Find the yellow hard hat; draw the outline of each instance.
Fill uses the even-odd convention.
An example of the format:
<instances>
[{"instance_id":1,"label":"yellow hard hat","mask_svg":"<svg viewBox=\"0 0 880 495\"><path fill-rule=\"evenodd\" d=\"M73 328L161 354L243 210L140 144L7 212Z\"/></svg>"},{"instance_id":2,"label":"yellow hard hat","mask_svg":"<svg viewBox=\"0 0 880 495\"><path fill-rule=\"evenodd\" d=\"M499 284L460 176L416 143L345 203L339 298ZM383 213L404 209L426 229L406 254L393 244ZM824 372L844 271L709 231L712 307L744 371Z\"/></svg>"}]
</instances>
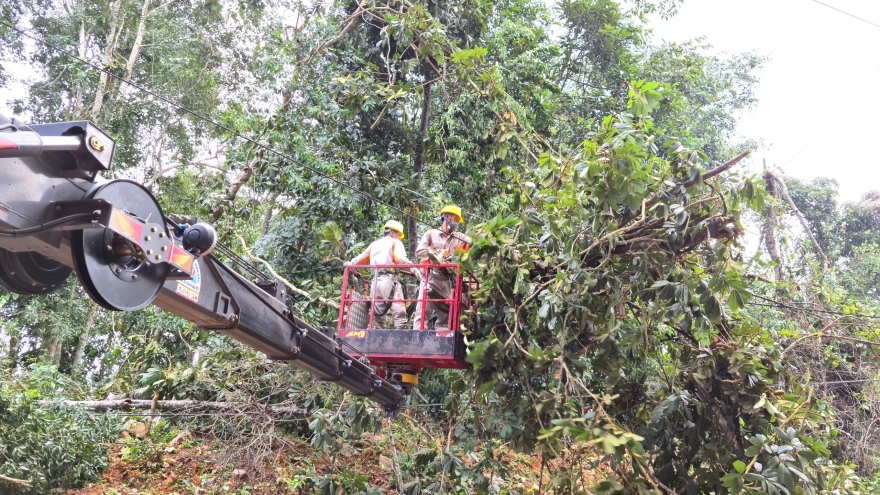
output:
<instances>
[{"instance_id":1,"label":"yellow hard hat","mask_svg":"<svg viewBox=\"0 0 880 495\"><path fill-rule=\"evenodd\" d=\"M387 229L394 230L400 234L400 239L404 239L405 237L403 225L399 222L395 220L390 220L385 223L383 227L382 226L383 231Z\"/></svg>"},{"instance_id":2,"label":"yellow hard hat","mask_svg":"<svg viewBox=\"0 0 880 495\"><path fill-rule=\"evenodd\" d=\"M446 213L451 213L455 215L459 218L459 221L463 221L462 213L461 212L461 208L455 205L450 204L444 207L440 212L441 216Z\"/></svg>"}]
</instances>

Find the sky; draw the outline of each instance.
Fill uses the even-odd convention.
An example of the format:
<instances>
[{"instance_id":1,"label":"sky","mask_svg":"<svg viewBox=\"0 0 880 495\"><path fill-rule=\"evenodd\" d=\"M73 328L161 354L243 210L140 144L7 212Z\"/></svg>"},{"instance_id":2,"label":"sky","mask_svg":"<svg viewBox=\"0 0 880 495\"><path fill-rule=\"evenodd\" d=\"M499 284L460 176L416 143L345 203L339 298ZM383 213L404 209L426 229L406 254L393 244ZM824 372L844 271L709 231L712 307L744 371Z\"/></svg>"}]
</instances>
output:
<instances>
[{"instance_id":1,"label":"sky","mask_svg":"<svg viewBox=\"0 0 880 495\"><path fill-rule=\"evenodd\" d=\"M880 189L880 0L821 0L826 4L879 25L874 26L811 0L687 0L671 20L653 19L650 23L656 41L680 42L702 36L718 52L735 53L753 51L771 58L757 74L760 80L756 92L759 102L755 108L741 115L738 133L745 137L763 140L767 149L756 150L752 155L751 169L759 171L765 158L768 166L778 167L788 175L807 180L820 176L833 178L839 181L841 200L856 201L866 192Z\"/></svg>"},{"instance_id":2,"label":"sky","mask_svg":"<svg viewBox=\"0 0 880 495\"><path fill-rule=\"evenodd\" d=\"M742 114L738 131L741 136L763 141L767 147L753 152L750 168L759 172L765 159L769 166L781 168L786 174L807 180L821 176L834 178L839 182L841 198L846 201L856 201L866 192L880 189L880 28L823 5L816 0L686 0L675 17L665 20L657 18L649 21L656 41L679 42L703 36L716 52L736 53L753 50L770 58L758 74L760 81L755 89L759 102L755 108ZM821 0L826 4L880 26L880 0ZM6 103L19 86L0 91L0 112L11 113Z\"/></svg>"}]
</instances>

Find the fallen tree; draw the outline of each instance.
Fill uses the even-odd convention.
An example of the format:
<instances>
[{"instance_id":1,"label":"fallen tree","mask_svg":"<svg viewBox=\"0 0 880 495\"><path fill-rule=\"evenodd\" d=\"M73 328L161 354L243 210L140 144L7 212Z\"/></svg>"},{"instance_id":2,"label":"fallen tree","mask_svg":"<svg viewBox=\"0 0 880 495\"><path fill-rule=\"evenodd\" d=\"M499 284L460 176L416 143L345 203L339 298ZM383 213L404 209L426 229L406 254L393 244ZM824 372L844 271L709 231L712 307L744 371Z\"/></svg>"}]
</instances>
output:
<instances>
[{"instance_id":1,"label":"fallen tree","mask_svg":"<svg viewBox=\"0 0 880 495\"><path fill-rule=\"evenodd\" d=\"M126 399L114 400L75 401L71 400L57 401L35 401L39 406L60 405L91 409L97 412L141 410L152 410L167 412L211 412L241 414L267 414L275 416L291 416L306 417L310 415L308 410L289 405L277 404L243 403L187 400L156 400L154 408L154 401L150 400Z\"/></svg>"},{"instance_id":2,"label":"fallen tree","mask_svg":"<svg viewBox=\"0 0 880 495\"><path fill-rule=\"evenodd\" d=\"M8 477L0 474L0 481L1 481L26 488L33 488L29 481Z\"/></svg>"},{"instance_id":3,"label":"fallen tree","mask_svg":"<svg viewBox=\"0 0 880 495\"><path fill-rule=\"evenodd\" d=\"M835 463L826 445L834 440L821 426L833 420L804 383L783 365L785 338L775 328L763 326L748 307L754 291L741 243L744 212L764 212L767 193L759 176L734 172L733 167L748 155L744 153L713 168L704 155L671 139L658 148L650 122L621 115L597 123L576 155L544 151L533 168L508 168L512 212L482 224L463 263L480 276L483 288L477 297L482 319L470 338L475 343L467 358L473 367L454 393L476 387L470 400L485 410L485 417L504 417L505 426L500 439L525 452L540 451L551 458L575 441L601 448L615 471L594 490L600 493L794 493L820 493L830 478L848 476L847 465ZM449 401L450 416L462 415L468 403ZM778 451L797 453L783 459L773 454ZM554 474L578 479L578 472Z\"/></svg>"}]
</instances>

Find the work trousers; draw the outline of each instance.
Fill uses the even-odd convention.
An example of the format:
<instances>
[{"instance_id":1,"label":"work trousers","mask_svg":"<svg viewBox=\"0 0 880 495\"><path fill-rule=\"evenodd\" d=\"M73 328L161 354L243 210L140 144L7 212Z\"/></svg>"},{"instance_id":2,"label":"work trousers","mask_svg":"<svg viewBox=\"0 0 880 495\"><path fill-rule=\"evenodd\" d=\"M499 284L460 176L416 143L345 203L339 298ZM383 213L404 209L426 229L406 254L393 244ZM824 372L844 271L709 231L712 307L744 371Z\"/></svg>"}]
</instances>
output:
<instances>
[{"instance_id":1,"label":"work trousers","mask_svg":"<svg viewBox=\"0 0 880 495\"><path fill-rule=\"evenodd\" d=\"M437 270L434 270L429 273L427 278L421 282L419 287L418 298L433 299L450 299L452 293L453 283L448 276ZM425 305L425 315L426 321L425 328L426 330L433 314L436 312L436 318L434 329L438 331L444 331L448 330L448 324L450 307L449 304L434 302L427 302ZM419 300L416 307L413 330L421 330L422 312L422 302ZM425 286L428 282L431 290L426 293Z\"/></svg>"},{"instance_id":2,"label":"work trousers","mask_svg":"<svg viewBox=\"0 0 880 495\"><path fill-rule=\"evenodd\" d=\"M373 323L373 328L387 328L387 317L390 312L393 322L393 328L400 329L404 329L407 325L406 304L402 301L403 297L402 286L396 276L389 274L378 275L373 285L372 296L375 299L394 299L398 301L390 302L374 302L373 307L374 320Z\"/></svg>"}]
</instances>

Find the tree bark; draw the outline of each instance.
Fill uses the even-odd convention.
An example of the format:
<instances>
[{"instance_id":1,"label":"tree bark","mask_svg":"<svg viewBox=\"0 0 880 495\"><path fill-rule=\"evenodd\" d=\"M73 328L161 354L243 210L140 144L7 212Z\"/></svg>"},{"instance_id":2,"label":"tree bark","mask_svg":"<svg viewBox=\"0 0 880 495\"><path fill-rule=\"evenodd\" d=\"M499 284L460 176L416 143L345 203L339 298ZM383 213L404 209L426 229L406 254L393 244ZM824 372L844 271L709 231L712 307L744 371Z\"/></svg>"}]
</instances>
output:
<instances>
[{"instance_id":1,"label":"tree bark","mask_svg":"<svg viewBox=\"0 0 880 495\"><path fill-rule=\"evenodd\" d=\"M27 488L32 488L31 482L24 480L8 477L4 475L0 475L0 481L20 486Z\"/></svg>"},{"instance_id":2,"label":"tree bark","mask_svg":"<svg viewBox=\"0 0 880 495\"><path fill-rule=\"evenodd\" d=\"M52 363L57 369L60 365L63 347L60 339L55 342L54 351L52 357Z\"/></svg>"},{"instance_id":3,"label":"tree bark","mask_svg":"<svg viewBox=\"0 0 880 495\"><path fill-rule=\"evenodd\" d=\"M156 411L171 412L191 412L195 411L241 413L253 413L264 412L274 415L309 416L309 411L298 407L287 405L266 405L255 403L241 403L187 400L158 400L134 399L75 401L71 400L59 401L35 401L36 405L44 406L60 404L70 407L82 407L99 412L137 410L152 410L154 406Z\"/></svg>"},{"instance_id":4,"label":"tree bark","mask_svg":"<svg viewBox=\"0 0 880 495\"><path fill-rule=\"evenodd\" d=\"M74 354L73 362L71 368L72 371L82 365L85 350L87 345L88 339L91 329L94 324L94 320L97 312L97 306L91 305L89 316L85 325L84 330L80 335Z\"/></svg>"},{"instance_id":5,"label":"tree bark","mask_svg":"<svg viewBox=\"0 0 880 495\"><path fill-rule=\"evenodd\" d=\"M111 63L115 44L118 36L117 28L119 15L119 11L121 6L121 0L115 0L110 7L110 29L106 41L102 66L106 68ZM108 75L105 71L101 73L94 103L90 113L90 119L97 122L103 105L103 100L105 93L108 79Z\"/></svg>"},{"instance_id":6,"label":"tree bark","mask_svg":"<svg viewBox=\"0 0 880 495\"><path fill-rule=\"evenodd\" d=\"M413 170L416 177L415 191L420 191L423 173L425 148L424 144L427 139L427 129L430 116L430 108L432 83L429 83L424 86L423 95L423 101L419 131L419 141L417 144L417 151L414 160L414 166ZM419 240L415 215L407 217L407 226L409 241L409 249L410 253L415 253Z\"/></svg>"},{"instance_id":7,"label":"tree bark","mask_svg":"<svg viewBox=\"0 0 880 495\"><path fill-rule=\"evenodd\" d=\"M80 80L72 103L71 114L72 119L77 120L82 116L83 110L83 81ZM77 54L80 59L85 60L86 54L87 41L84 21L80 23L78 49Z\"/></svg>"},{"instance_id":8,"label":"tree bark","mask_svg":"<svg viewBox=\"0 0 880 495\"><path fill-rule=\"evenodd\" d=\"M775 262L776 280L777 282L782 280L782 263L778 248L775 232L777 224L775 212L772 204L767 206L767 211L764 229L764 242L771 260ZM772 178L771 174L765 168L764 176L767 186L767 190L771 197L776 198L777 194L775 182Z\"/></svg>"},{"instance_id":9,"label":"tree bark","mask_svg":"<svg viewBox=\"0 0 880 495\"><path fill-rule=\"evenodd\" d=\"M306 66L310 65L312 61L321 51L342 41L348 32L359 23L366 8L368 2L366 0L362 0L358 5L358 7L354 14L350 17L350 21L336 37L325 42L314 51L302 65Z\"/></svg>"},{"instance_id":10,"label":"tree bark","mask_svg":"<svg viewBox=\"0 0 880 495\"><path fill-rule=\"evenodd\" d=\"M145 0L140 17L135 39L127 63L126 68L125 79L129 79L132 77L134 66L137 60L142 44L146 26L146 22L150 14L149 9L152 0Z\"/></svg>"},{"instance_id":11,"label":"tree bark","mask_svg":"<svg viewBox=\"0 0 880 495\"><path fill-rule=\"evenodd\" d=\"M56 350L59 344L56 340L52 339L46 338L43 343L43 354L46 360L54 363L54 358Z\"/></svg>"},{"instance_id":12,"label":"tree bark","mask_svg":"<svg viewBox=\"0 0 880 495\"><path fill-rule=\"evenodd\" d=\"M17 336L10 334L9 348L8 357L9 368L14 370L16 368L19 351L20 344L19 339Z\"/></svg>"},{"instance_id":13,"label":"tree bark","mask_svg":"<svg viewBox=\"0 0 880 495\"><path fill-rule=\"evenodd\" d=\"M77 345L75 349L71 371L82 365L83 358L85 349L87 345L89 335L88 331L83 331L80 335L78 339Z\"/></svg>"},{"instance_id":14,"label":"tree bark","mask_svg":"<svg viewBox=\"0 0 880 495\"><path fill-rule=\"evenodd\" d=\"M18 357L19 357L22 338L27 333L20 326L14 330L10 329L9 333L10 337L9 348L9 367L14 370L17 366ZM29 299L34 296L20 296L18 300L12 318L8 321L15 321L26 313L28 309Z\"/></svg>"},{"instance_id":15,"label":"tree bark","mask_svg":"<svg viewBox=\"0 0 880 495\"><path fill-rule=\"evenodd\" d=\"M702 174L702 180L704 181L720 174L728 170L750 154L750 152L746 151L719 166L708 171ZM696 184L696 180L689 180L681 184L685 187L690 187Z\"/></svg>"},{"instance_id":16,"label":"tree bark","mask_svg":"<svg viewBox=\"0 0 880 495\"><path fill-rule=\"evenodd\" d=\"M270 224L273 214L273 208L274 204L278 197L280 193L275 191L271 196L266 203L267 204L267 208L262 220L261 236L267 235L269 230Z\"/></svg>"}]
</instances>

